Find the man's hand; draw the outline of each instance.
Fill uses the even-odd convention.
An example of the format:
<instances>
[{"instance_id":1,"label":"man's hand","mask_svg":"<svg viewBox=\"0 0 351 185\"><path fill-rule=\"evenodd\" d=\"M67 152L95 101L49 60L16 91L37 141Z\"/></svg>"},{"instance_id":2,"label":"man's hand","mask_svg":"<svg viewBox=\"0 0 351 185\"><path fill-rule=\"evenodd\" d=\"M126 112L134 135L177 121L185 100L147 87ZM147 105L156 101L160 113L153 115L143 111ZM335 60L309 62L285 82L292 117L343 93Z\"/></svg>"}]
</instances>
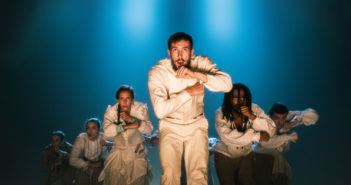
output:
<instances>
[{"instance_id":1,"label":"man's hand","mask_svg":"<svg viewBox=\"0 0 351 185\"><path fill-rule=\"evenodd\" d=\"M176 78L183 78L188 79L195 78L195 73L189 69L183 66L181 66L176 72Z\"/></svg>"},{"instance_id":2,"label":"man's hand","mask_svg":"<svg viewBox=\"0 0 351 185\"><path fill-rule=\"evenodd\" d=\"M240 109L241 109L241 113L245 116L251 119L252 120L253 120L257 117L256 116L252 114L252 113L247 106L241 106Z\"/></svg>"},{"instance_id":3,"label":"man's hand","mask_svg":"<svg viewBox=\"0 0 351 185\"><path fill-rule=\"evenodd\" d=\"M284 127L287 129L289 129L295 126L296 125L297 125L302 122L302 121L301 117L297 116L295 116L291 121L286 123Z\"/></svg>"},{"instance_id":4,"label":"man's hand","mask_svg":"<svg viewBox=\"0 0 351 185\"><path fill-rule=\"evenodd\" d=\"M297 142L299 138L298 133L294 132L293 135L293 137L292 142L296 143ZM294 133L295 133L295 134L294 135Z\"/></svg>"},{"instance_id":5,"label":"man's hand","mask_svg":"<svg viewBox=\"0 0 351 185\"><path fill-rule=\"evenodd\" d=\"M191 96L199 96L204 95L204 88L202 84L198 83L196 83L196 84L192 86L185 89Z\"/></svg>"},{"instance_id":6,"label":"man's hand","mask_svg":"<svg viewBox=\"0 0 351 185\"><path fill-rule=\"evenodd\" d=\"M120 113L120 117L125 121L127 122L131 122L132 121L132 117L130 116L128 112L123 111L123 112Z\"/></svg>"},{"instance_id":7,"label":"man's hand","mask_svg":"<svg viewBox=\"0 0 351 185\"><path fill-rule=\"evenodd\" d=\"M196 79L201 81L203 82L207 82L208 78L207 80L207 75L204 74L199 72L194 72L187 68L183 66L179 68L176 72L176 78L192 79Z\"/></svg>"},{"instance_id":8,"label":"man's hand","mask_svg":"<svg viewBox=\"0 0 351 185\"><path fill-rule=\"evenodd\" d=\"M260 141L259 139L260 143L262 141L268 141L270 138L269 134L267 132L261 131L260 134Z\"/></svg>"}]
</instances>

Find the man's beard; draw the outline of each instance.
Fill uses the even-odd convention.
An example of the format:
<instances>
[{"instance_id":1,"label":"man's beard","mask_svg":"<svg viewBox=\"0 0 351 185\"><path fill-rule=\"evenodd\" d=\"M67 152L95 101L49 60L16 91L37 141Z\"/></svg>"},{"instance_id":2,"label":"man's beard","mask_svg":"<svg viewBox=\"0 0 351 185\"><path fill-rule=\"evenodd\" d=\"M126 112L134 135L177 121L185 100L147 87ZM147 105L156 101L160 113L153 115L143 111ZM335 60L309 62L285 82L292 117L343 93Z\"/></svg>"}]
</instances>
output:
<instances>
[{"instance_id":1,"label":"man's beard","mask_svg":"<svg viewBox=\"0 0 351 185\"><path fill-rule=\"evenodd\" d=\"M171 58L172 67L174 71L177 71L178 69L175 64L175 61L172 59ZM187 68L190 69L190 63L191 59L189 59L186 65L183 66Z\"/></svg>"}]
</instances>

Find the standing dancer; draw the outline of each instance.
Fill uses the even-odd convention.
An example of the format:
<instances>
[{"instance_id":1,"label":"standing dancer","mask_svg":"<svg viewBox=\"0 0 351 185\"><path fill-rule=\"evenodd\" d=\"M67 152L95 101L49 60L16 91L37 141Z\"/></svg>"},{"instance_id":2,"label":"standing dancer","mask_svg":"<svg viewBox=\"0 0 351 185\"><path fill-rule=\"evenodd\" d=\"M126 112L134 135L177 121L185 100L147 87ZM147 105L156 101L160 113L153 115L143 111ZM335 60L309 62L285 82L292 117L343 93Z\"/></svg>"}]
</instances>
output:
<instances>
[{"instance_id":1,"label":"standing dancer","mask_svg":"<svg viewBox=\"0 0 351 185\"><path fill-rule=\"evenodd\" d=\"M163 185L173 184L180 185L182 155L184 155L187 183L188 185L201 184L207 184L209 146L208 141L208 122L204 115L204 104L203 104L204 90L203 85L211 91L220 92L229 92L232 86L232 82L229 75L216 68L216 64L212 63L207 56L193 56L193 42L191 36L182 32L178 32L171 36L168 41L168 50L169 58L159 61L157 65L150 70L148 84L151 99L156 116L160 119L159 124L159 132L160 136L159 149L161 165L163 170L160 182Z\"/></svg>"}]
</instances>

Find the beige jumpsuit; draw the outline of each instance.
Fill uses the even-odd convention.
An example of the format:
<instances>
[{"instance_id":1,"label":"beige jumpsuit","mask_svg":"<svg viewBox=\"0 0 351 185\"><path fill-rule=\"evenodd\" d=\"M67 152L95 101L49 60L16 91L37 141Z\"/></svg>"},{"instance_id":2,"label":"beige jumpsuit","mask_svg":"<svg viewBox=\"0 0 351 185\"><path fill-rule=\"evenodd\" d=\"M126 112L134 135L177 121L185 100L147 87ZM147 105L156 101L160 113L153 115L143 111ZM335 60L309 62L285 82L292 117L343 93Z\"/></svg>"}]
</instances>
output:
<instances>
[{"instance_id":1,"label":"beige jumpsuit","mask_svg":"<svg viewBox=\"0 0 351 185\"><path fill-rule=\"evenodd\" d=\"M204 111L203 96L192 96L184 90L188 87L192 86L198 82L196 79L180 79L175 77L175 72L172 67L171 59L163 59L149 71L149 79L148 84L151 99L156 116L160 119L159 123L160 139L159 147L160 159L163 172L160 181L161 185L170 184L180 185L181 171L181 160L184 152L184 158L188 185L201 184L207 184L208 160L209 151L208 136L208 122L204 115ZM191 70L201 72L207 75L208 80L204 85L208 90L216 92L227 92L231 90L232 86L232 81L229 75L217 69L215 64L210 61L208 57L202 56L192 56L190 63Z\"/></svg>"}]
</instances>

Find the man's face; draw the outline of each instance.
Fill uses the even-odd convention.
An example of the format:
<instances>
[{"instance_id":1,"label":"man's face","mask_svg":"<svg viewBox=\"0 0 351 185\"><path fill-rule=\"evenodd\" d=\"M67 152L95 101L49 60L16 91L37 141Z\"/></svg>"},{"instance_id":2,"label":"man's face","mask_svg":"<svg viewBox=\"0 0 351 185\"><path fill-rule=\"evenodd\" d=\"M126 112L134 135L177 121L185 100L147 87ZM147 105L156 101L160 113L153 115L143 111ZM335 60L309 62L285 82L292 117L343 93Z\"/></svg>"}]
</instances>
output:
<instances>
[{"instance_id":1,"label":"man's face","mask_svg":"<svg viewBox=\"0 0 351 185\"><path fill-rule=\"evenodd\" d=\"M93 122L88 122L86 126L86 132L89 139L90 140L96 140L98 137L100 129L99 128L97 123Z\"/></svg>"},{"instance_id":2,"label":"man's face","mask_svg":"<svg viewBox=\"0 0 351 185\"><path fill-rule=\"evenodd\" d=\"M241 108L239 107L246 104L245 94L244 90L242 90L241 88L240 93L239 95L239 91L235 89L233 92L233 100L232 98L233 108L240 110L239 109Z\"/></svg>"},{"instance_id":3,"label":"man's face","mask_svg":"<svg viewBox=\"0 0 351 185\"><path fill-rule=\"evenodd\" d=\"M123 111L130 112L131 108L131 105L133 101L131 95L129 91L123 91L121 92L120 93L118 99L119 104L121 107L121 111Z\"/></svg>"},{"instance_id":4,"label":"man's face","mask_svg":"<svg viewBox=\"0 0 351 185\"><path fill-rule=\"evenodd\" d=\"M55 148L59 146L61 142L61 137L58 135L52 135L51 140L51 145Z\"/></svg>"},{"instance_id":5,"label":"man's face","mask_svg":"<svg viewBox=\"0 0 351 185\"><path fill-rule=\"evenodd\" d=\"M188 66L190 63L191 56L192 56L194 51L193 50L191 47L190 42L186 40L181 40L173 43L171 43L171 47L168 51L168 53L172 61L173 68L175 69L175 70L180 68L182 66Z\"/></svg>"},{"instance_id":6,"label":"man's face","mask_svg":"<svg viewBox=\"0 0 351 185\"><path fill-rule=\"evenodd\" d=\"M273 113L273 116L272 114L271 118L275 123L277 127L278 131L279 130L284 127L284 125L286 122L287 114L283 114Z\"/></svg>"}]
</instances>

